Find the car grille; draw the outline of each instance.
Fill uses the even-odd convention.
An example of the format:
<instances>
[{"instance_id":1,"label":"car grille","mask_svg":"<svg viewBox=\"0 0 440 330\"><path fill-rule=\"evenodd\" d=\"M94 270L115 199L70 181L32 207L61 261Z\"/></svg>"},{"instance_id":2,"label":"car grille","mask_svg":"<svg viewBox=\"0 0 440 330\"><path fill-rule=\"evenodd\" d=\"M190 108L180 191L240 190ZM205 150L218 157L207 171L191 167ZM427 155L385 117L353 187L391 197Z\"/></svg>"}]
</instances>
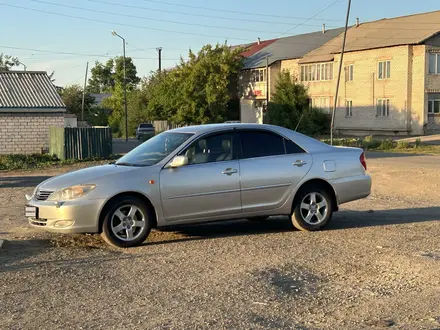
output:
<instances>
[{"instance_id":1,"label":"car grille","mask_svg":"<svg viewBox=\"0 0 440 330\"><path fill-rule=\"evenodd\" d=\"M42 226L42 227L47 225L47 220L45 219L31 219L29 220L30 224L37 226Z\"/></svg>"},{"instance_id":2,"label":"car grille","mask_svg":"<svg viewBox=\"0 0 440 330\"><path fill-rule=\"evenodd\" d=\"M44 201L48 199L48 198L53 192L54 191L38 190L37 191L35 195L35 199L40 201Z\"/></svg>"}]
</instances>

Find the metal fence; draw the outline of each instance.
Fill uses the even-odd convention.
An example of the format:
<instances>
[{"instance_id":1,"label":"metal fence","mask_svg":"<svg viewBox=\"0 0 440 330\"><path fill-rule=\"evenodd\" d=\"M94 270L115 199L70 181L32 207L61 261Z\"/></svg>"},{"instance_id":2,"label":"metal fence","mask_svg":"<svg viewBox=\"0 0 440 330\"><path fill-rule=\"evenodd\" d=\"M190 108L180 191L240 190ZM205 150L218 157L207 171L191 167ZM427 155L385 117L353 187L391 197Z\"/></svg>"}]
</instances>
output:
<instances>
[{"instance_id":1,"label":"metal fence","mask_svg":"<svg viewBox=\"0 0 440 330\"><path fill-rule=\"evenodd\" d=\"M68 128L50 127L50 143L49 150L50 154L55 155L61 160L72 159L78 159L78 160L94 158L108 158L112 153L112 137L111 128Z\"/></svg>"}]
</instances>

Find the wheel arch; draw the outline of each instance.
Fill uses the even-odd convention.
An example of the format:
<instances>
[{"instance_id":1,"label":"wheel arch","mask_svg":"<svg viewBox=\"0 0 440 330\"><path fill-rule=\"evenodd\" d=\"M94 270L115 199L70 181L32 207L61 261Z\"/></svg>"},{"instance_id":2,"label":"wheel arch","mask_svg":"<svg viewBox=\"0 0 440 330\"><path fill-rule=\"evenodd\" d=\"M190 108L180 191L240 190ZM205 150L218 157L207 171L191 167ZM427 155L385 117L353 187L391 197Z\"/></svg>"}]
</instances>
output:
<instances>
[{"instance_id":1,"label":"wheel arch","mask_svg":"<svg viewBox=\"0 0 440 330\"><path fill-rule=\"evenodd\" d=\"M115 195L108 199L104 204L100 212L99 217L98 232L101 233L105 215L112 202L118 198L123 197L133 197L139 199L144 202L151 211L152 221L152 228L157 228L157 215L156 210L150 199L145 195L141 193L133 191L128 191L126 192L122 192Z\"/></svg>"},{"instance_id":2,"label":"wheel arch","mask_svg":"<svg viewBox=\"0 0 440 330\"><path fill-rule=\"evenodd\" d=\"M322 187L331 194L332 200L332 204L335 212L338 211L339 207L338 201L337 194L333 186L327 181L323 179L319 178L313 178L303 183L300 187L296 192L292 203L291 214L299 201L299 196L301 192L302 191L308 187L313 186L318 186Z\"/></svg>"}]
</instances>

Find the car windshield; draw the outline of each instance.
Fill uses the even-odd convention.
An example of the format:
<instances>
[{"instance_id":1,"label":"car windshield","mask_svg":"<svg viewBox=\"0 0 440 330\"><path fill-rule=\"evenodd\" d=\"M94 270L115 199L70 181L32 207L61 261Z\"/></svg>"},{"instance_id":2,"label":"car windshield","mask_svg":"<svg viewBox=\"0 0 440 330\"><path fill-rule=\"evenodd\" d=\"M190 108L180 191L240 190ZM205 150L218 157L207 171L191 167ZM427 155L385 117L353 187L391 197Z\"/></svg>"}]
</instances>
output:
<instances>
[{"instance_id":1,"label":"car windshield","mask_svg":"<svg viewBox=\"0 0 440 330\"><path fill-rule=\"evenodd\" d=\"M154 126L151 124L140 124L140 128L151 128Z\"/></svg>"},{"instance_id":2,"label":"car windshield","mask_svg":"<svg viewBox=\"0 0 440 330\"><path fill-rule=\"evenodd\" d=\"M160 134L159 134L140 145L118 160L115 164L123 166L149 166L157 164L170 154L192 136L194 134L188 133L179 133L165 132Z\"/></svg>"}]
</instances>

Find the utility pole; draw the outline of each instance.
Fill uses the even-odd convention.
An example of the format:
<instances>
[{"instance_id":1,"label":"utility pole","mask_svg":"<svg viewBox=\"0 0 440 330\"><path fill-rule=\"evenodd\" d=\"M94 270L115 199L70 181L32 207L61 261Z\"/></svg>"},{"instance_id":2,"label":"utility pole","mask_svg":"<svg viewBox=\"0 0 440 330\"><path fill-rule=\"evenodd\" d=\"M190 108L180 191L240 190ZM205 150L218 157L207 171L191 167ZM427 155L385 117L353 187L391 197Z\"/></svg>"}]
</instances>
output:
<instances>
[{"instance_id":1,"label":"utility pole","mask_svg":"<svg viewBox=\"0 0 440 330\"><path fill-rule=\"evenodd\" d=\"M348 5L347 10L345 27L342 46L341 52L341 56L339 66L338 74L334 104L331 121L331 130L330 135L331 133L330 142L332 146L333 144L333 136L335 117L335 112L337 105L339 89L340 80L342 69L344 53L345 49L346 39L347 32L349 19L351 3L351 0L348 0Z\"/></svg>"},{"instance_id":2,"label":"utility pole","mask_svg":"<svg viewBox=\"0 0 440 330\"><path fill-rule=\"evenodd\" d=\"M85 98L86 89L87 83L88 67L88 63L87 61L86 66L85 77L83 90L82 99L82 106L81 117L81 121L84 121L84 116Z\"/></svg>"},{"instance_id":3,"label":"utility pole","mask_svg":"<svg viewBox=\"0 0 440 330\"><path fill-rule=\"evenodd\" d=\"M158 47L157 49L158 53L158 68L159 72L161 72L162 62L161 64L162 60L161 56L162 54L162 47Z\"/></svg>"},{"instance_id":4,"label":"utility pole","mask_svg":"<svg viewBox=\"0 0 440 330\"><path fill-rule=\"evenodd\" d=\"M268 115L268 111L269 95L269 58L270 57L266 56L266 92L266 103L265 108L266 116ZM263 114L263 124L264 122L264 112Z\"/></svg>"}]
</instances>

